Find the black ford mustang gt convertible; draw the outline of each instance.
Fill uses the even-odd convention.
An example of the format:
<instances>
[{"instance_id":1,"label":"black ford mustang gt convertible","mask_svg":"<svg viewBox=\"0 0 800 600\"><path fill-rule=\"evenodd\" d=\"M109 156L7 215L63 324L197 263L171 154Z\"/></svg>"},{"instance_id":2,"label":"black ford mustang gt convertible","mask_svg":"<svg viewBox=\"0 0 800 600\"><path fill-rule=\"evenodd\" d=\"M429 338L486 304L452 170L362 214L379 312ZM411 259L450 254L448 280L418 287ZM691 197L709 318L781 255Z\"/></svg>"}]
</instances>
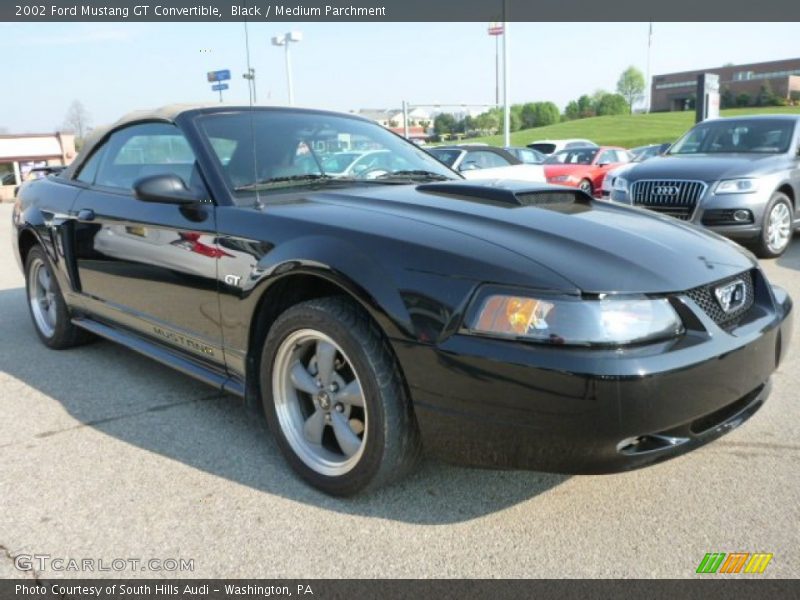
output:
<instances>
[{"instance_id":1,"label":"black ford mustang gt convertible","mask_svg":"<svg viewBox=\"0 0 800 600\"><path fill-rule=\"evenodd\" d=\"M464 463L575 473L605 473L636 468L684 453L736 427L758 410L769 394L770 378L788 349L793 304L784 290L770 285L750 253L726 240L665 216L595 200L574 189L499 181L480 186L465 181L422 150L374 123L353 116L295 108L218 107L174 107L132 114L93 136L72 165L60 174L23 184L13 214L15 249L27 280L27 296L34 326L44 345L60 350L99 336L122 344L237 396L263 412L287 461L307 481L328 493L345 495L392 481L411 469L422 448Z\"/></svg>"}]
</instances>

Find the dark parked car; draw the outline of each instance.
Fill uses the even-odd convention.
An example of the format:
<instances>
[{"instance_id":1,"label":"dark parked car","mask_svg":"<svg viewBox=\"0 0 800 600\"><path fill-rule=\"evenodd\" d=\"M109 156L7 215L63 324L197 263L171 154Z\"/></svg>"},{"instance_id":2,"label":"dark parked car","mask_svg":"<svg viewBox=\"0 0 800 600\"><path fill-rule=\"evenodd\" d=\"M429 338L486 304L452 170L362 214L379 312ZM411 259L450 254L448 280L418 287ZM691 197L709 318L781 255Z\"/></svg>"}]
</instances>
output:
<instances>
[{"instance_id":1,"label":"dark parked car","mask_svg":"<svg viewBox=\"0 0 800 600\"><path fill-rule=\"evenodd\" d=\"M472 463L579 473L603 473L636 468L684 453L734 428L755 413L769 395L771 375L788 350L792 303L785 291L770 284L750 254L733 244L663 216L593 199L576 189L518 182L483 186L464 180L423 151L375 123L353 116L312 110L216 106L139 112L94 135L70 167L58 175L23 184L13 213L14 247L26 277L27 299L37 335L45 345L58 350L88 341L95 334L122 344L237 396L263 412L287 461L308 482L332 494L349 494L396 479L412 467L423 443L432 452ZM349 147L387 151L381 166L353 177L325 174L325 158Z\"/></svg>"},{"instance_id":2,"label":"dark parked car","mask_svg":"<svg viewBox=\"0 0 800 600\"><path fill-rule=\"evenodd\" d=\"M780 256L789 246L794 231L800 224L800 117L788 115L766 115L710 120L697 125L671 146L665 154L636 165L623 175L615 178L611 199L644 207L704 226L753 248L759 256L768 258Z\"/></svg>"}]
</instances>

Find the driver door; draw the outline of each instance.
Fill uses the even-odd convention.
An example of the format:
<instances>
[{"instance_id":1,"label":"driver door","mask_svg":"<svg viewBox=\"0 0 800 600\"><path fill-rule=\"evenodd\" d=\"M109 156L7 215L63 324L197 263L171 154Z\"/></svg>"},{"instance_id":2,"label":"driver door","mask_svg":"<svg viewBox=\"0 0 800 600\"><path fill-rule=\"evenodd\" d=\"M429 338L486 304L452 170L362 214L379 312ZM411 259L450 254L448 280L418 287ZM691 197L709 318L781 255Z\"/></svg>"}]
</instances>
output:
<instances>
[{"instance_id":1,"label":"driver door","mask_svg":"<svg viewBox=\"0 0 800 600\"><path fill-rule=\"evenodd\" d=\"M217 291L218 262L230 256L218 247L216 240L215 208L205 187L193 153L186 139L176 126L164 123L141 123L118 130L97 150L76 176L85 186L72 206L76 223L76 262L82 300L87 310L100 319L113 322L208 360L223 362ZM204 201L189 207L141 201L134 196L133 185L139 178L166 173L178 175Z\"/></svg>"}]
</instances>

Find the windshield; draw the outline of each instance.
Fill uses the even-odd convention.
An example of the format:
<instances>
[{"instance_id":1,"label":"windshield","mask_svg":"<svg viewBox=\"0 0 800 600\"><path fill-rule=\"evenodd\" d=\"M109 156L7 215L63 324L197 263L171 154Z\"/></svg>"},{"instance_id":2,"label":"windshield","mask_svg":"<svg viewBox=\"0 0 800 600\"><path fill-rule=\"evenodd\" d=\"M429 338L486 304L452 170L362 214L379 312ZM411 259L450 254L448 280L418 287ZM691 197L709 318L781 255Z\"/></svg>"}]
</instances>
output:
<instances>
[{"instance_id":1,"label":"windshield","mask_svg":"<svg viewBox=\"0 0 800 600\"><path fill-rule=\"evenodd\" d=\"M433 148L428 151L437 159L451 168L463 151L456 149L437 149Z\"/></svg>"},{"instance_id":2,"label":"windshield","mask_svg":"<svg viewBox=\"0 0 800 600\"><path fill-rule=\"evenodd\" d=\"M404 140L375 123L349 117L309 111L279 110L259 110L203 114L199 121L228 184L235 196L247 196L257 192L324 184L365 181L376 183L391 183L447 179L459 179L457 175L415 145Z\"/></svg>"},{"instance_id":3,"label":"windshield","mask_svg":"<svg viewBox=\"0 0 800 600\"><path fill-rule=\"evenodd\" d=\"M587 165L591 164L598 151L598 148L582 148L578 149L564 150L550 156L545 160L545 164L572 164Z\"/></svg>"},{"instance_id":4,"label":"windshield","mask_svg":"<svg viewBox=\"0 0 800 600\"><path fill-rule=\"evenodd\" d=\"M724 119L700 124L692 129L670 148L668 154L673 155L727 153L753 153L774 154L786 152L791 141L795 121L787 119Z\"/></svg>"},{"instance_id":5,"label":"windshield","mask_svg":"<svg viewBox=\"0 0 800 600\"><path fill-rule=\"evenodd\" d=\"M552 153L556 149L556 145L554 143L540 142L535 142L528 145L528 149L529 148L533 149L546 155Z\"/></svg>"}]
</instances>

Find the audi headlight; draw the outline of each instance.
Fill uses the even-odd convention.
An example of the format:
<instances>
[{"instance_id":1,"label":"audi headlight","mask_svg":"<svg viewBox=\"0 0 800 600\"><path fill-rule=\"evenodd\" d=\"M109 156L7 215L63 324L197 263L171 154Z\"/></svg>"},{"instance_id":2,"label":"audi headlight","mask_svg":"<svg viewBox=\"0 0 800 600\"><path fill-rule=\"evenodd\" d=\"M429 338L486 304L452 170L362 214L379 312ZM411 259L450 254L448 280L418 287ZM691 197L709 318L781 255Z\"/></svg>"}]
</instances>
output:
<instances>
[{"instance_id":1,"label":"audi headlight","mask_svg":"<svg viewBox=\"0 0 800 600\"><path fill-rule=\"evenodd\" d=\"M641 296L607 296L596 299L584 299L560 296L516 294L489 291L479 295L473 305L465 324L469 333L563 345L620 345L665 339L676 336L683 332L682 322L667 299L652 299Z\"/></svg>"},{"instance_id":2,"label":"audi headlight","mask_svg":"<svg viewBox=\"0 0 800 600\"><path fill-rule=\"evenodd\" d=\"M715 192L717 194L746 193L751 193L758 190L758 179L742 178L740 179L736 179L722 180L716 185Z\"/></svg>"},{"instance_id":3,"label":"audi headlight","mask_svg":"<svg viewBox=\"0 0 800 600\"><path fill-rule=\"evenodd\" d=\"M617 177L613 179L612 185L612 189L616 191L627 192L628 190L628 180L622 177Z\"/></svg>"},{"instance_id":4,"label":"audi headlight","mask_svg":"<svg viewBox=\"0 0 800 600\"><path fill-rule=\"evenodd\" d=\"M570 180L572 176L566 175L556 175L558 176L551 177L550 180L552 182L565 182Z\"/></svg>"}]
</instances>

